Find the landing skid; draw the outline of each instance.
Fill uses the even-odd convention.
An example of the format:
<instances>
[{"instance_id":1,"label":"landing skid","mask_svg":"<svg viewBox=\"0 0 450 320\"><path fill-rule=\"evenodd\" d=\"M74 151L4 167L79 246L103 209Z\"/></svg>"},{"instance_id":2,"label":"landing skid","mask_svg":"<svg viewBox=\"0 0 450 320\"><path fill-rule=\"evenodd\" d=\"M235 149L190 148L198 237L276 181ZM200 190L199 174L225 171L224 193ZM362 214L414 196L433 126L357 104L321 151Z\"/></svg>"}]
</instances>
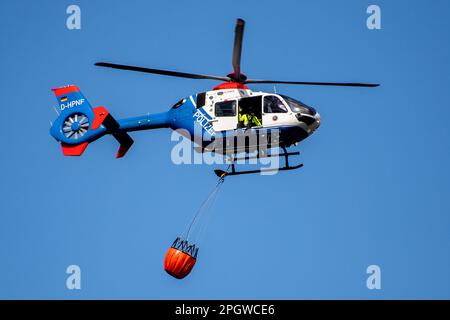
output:
<instances>
[{"instance_id":1,"label":"landing skid","mask_svg":"<svg viewBox=\"0 0 450 320\"><path fill-rule=\"evenodd\" d=\"M224 179L227 176L231 176L249 174L261 173L281 171L288 171L297 169L303 167L303 164L293 166L289 165L289 156L298 156L301 152L288 152L284 146L283 149L283 153L277 154L271 154L251 156L239 157L239 158L231 156L231 163L229 167L232 171L226 171L218 169L214 170L215 174L220 178ZM251 170L243 171L236 171L236 167L235 162L241 160L245 160L265 158L269 158L270 157L285 157L285 166L280 168L260 169Z\"/></svg>"}]
</instances>

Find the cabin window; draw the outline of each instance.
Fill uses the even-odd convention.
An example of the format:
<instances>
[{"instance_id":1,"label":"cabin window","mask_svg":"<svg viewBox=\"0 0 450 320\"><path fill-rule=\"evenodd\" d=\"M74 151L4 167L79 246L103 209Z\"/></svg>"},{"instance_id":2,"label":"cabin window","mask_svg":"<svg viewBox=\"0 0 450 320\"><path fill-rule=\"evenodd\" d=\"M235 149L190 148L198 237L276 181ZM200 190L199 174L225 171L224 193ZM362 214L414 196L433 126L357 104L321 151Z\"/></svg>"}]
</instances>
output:
<instances>
[{"instance_id":1,"label":"cabin window","mask_svg":"<svg viewBox=\"0 0 450 320\"><path fill-rule=\"evenodd\" d=\"M264 97L264 112L267 113L287 113L288 111L286 107L283 103L277 96L273 96L269 95Z\"/></svg>"},{"instance_id":2,"label":"cabin window","mask_svg":"<svg viewBox=\"0 0 450 320\"><path fill-rule=\"evenodd\" d=\"M220 117L232 117L236 116L236 100L233 100L229 101L217 102L215 105L215 116Z\"/></svg>"}]
</instances>

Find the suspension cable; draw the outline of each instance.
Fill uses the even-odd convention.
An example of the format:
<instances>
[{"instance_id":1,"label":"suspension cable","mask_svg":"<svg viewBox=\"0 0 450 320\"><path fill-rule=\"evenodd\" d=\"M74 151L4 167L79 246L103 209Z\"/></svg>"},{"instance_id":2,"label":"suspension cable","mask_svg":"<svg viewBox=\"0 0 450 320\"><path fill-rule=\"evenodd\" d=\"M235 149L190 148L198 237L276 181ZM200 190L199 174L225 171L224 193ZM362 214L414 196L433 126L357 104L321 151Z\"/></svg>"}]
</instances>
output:
<instances>
[{"instance_id":1,"label":"suspension cable","mask_svg":"<svg viewBox=\"0 0 450 320\"><path fill-rule=\"evenodd\" d=\"M213 201L225 179L225 175L219 177L217 184L215 186L208 196L203 202L197 211L188 227L186 234L186 238L187 240L189 236L192 228L195 223L200 217L203 212L208 211L205 209L207 209L211 206L214 201ZM226 171L227 172L229 171L230 165L229 165Z\"/></svg>"}]
</instances>

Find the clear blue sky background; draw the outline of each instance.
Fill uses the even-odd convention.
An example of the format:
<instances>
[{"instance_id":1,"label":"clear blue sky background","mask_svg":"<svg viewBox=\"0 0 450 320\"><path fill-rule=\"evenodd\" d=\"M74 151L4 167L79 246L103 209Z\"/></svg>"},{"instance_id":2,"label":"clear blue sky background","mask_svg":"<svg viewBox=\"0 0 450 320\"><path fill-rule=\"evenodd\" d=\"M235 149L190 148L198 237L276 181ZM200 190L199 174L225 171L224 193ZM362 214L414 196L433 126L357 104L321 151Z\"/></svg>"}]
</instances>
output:
<instances>
[{"instance_id":1,"label":"clear blue sky background","mask_svg":"<svg viewBox=\"0 0 450 320\"><path fill-rule=\"evenodd\" d=\"M1 168L0 191L0 298L271 298L450 298L450 138L449 1L323 1L4 1L0 11ZM179 98L212 88L217 82L180 79L102 69L92 66L98 60L221 75L229 73L235 18L241 17L247 21L242 60L243 69L250 77L313 81L368 81L383 83L376 89L277 86L277 90L314 106L322 115L322 127L301 145L303 169L270 177L253 176L237 177L226 181L214 207L213 215L200 249L199 260L191 275L181 282L165 274L162 265L164 254L178 233L182 231L217 180L207 165L175 166L170 160L170 130L162 130L132 133L136 143L124 159L114 160L117 144L110 136L90 145L82 158L64 158L47 129L56 116L51 106L56 104L51 88L73 83L78 85L93 105L105 105L118 118L166 110ZM374 2L382 7L382 31L371 31L366 28L366 7ZM67 291L65 268L72 263L82 268L82 291ZM66 30L66 7L77 3L82 9L82 30ZM382 269L382 291L366 289L366 268L375 263ZM272 85L252 87L257 90L272 91Z\"/></svg>"}]
</instances>

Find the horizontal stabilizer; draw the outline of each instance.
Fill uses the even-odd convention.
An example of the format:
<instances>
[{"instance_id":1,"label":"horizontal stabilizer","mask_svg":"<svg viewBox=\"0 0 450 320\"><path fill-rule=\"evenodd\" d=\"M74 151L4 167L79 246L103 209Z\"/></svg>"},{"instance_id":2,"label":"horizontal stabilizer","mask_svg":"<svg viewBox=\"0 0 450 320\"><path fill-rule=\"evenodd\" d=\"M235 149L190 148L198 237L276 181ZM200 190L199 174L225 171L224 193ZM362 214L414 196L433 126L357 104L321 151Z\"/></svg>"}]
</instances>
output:
<instances>
[{"instance_id":1,"label":"horizontal stabilizer","mask_svg":"<svg viewBox=\"0 0 450 320\"><path fill-rule=\"evenodd\" d=\"M127 152L134 142L132 138L126 133L124 132L119 133L113 134L114 137L120 144L118 151L116 155L116 158L120 158L124 156Z\"/></svg>"},{"instance_id":2,"label":"horizontal stabilizer","mask_svg":"<svg viewBox=\"0 0 450 320\"><path fill-rule=\"evenodd\" d=\"M107 131L112 133L113 137L118 141L120 145L118 151L116 155L116 158L120 158L124 156L127 152L134 142L134 141L128 133L118 131L120 127L119 123L108 113L104 119L102 124L106 127Z\"/></svg>"}]
</instances>

